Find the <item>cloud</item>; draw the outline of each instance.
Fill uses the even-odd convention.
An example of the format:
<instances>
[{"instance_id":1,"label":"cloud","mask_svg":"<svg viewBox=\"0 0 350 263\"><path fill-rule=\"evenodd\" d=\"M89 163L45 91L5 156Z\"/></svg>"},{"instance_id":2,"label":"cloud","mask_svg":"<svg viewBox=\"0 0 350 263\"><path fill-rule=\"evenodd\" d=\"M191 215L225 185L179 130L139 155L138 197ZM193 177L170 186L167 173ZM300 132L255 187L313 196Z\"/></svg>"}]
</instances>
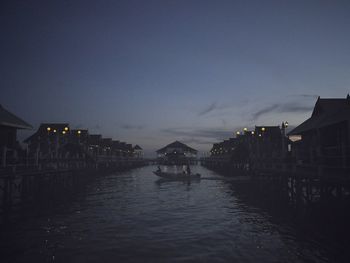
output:
<instances>
[{"instance_id":1,"label":"cloud","mask_svg":"<svg viewBox=\"0 0 350 263\"><path fill-rule=\"evenodd\" d=\"M272 112L279 108L279 105L278 104L274 104L269 106L268 106L254 113L252 117L254 121L255 120L256 120L261 116L268 113Z\"/></svg>"},{"instance_id":2,"label":"cloud","mask_svg":"<svg viewBox=\"0 0 350 263\"><path fill-rule=\"evenodd\" d=\"M142 125L133 125L126 124L119 126L123 129L128 130L140 130L144 128L144 126Z\"/></svg>"},{"instance_id":3,"label":"cloud","mask_svg":"<svg viewBox=\"0 0 350 263\"><path fill-rule=\"evenodd\" d=\"M205 109L198 113L198 116L202 116L207 114L215 110L217 107L216 103L215 102L211 104L205 108Z\"/></svg>"},{"instance_id":4,"label":"cloud","mask_svg":"<svg viewBox=\"0 0 350 263\"><path fill-rule=\"evenodd\" d=\"M281 112L307 112L312 110L313 108L313 106L302 105L293 103L286 103L288 104L281 105L280 108Z\"/></svg>"},{"instance_id":5,"label":"cloud","mask_svg":"<svg viewBox=\"0 0 350 263\"><path fill-rule=\"evenodd\" d=\"M173 136L183 137L185 139L202 138L200 139L207 138L205 139L219 140L227 138L231 135L232 135L232 130L224 130L221 128L215 129L217 128L199 129L183 128L179 129L170 128L161 130L163 132L169 134Z\"/></svg>"},{"instance_id":6,"label":"cloud","mask_svg":"<svg viewBox=\"0 0 350 263\"><path fill-rule=\"evenodd\" d=\"M265 107L252 114L252 120L255 121L265 114L268 114L273 112L284 113L305 113L311 111L313 108L313 106L305 105L301 105L300 103L296 102L288 102L290 103L278 104L273 104Z\"/></svg>"},{"instance_id":7,"label":"cloud","mask_svg":"<svg viewBox=\"0 0 350 263\"><path fill-rule=\"evenodd\" d=\"M207 115L214 112L220 113L221 116L223 114L223 110L228 109L233 107L233 104L231 103L218 104L215 102L212 103L204 108L204 109L197 113L198 116L202 116Z\"/></svg>"}]
</instances>

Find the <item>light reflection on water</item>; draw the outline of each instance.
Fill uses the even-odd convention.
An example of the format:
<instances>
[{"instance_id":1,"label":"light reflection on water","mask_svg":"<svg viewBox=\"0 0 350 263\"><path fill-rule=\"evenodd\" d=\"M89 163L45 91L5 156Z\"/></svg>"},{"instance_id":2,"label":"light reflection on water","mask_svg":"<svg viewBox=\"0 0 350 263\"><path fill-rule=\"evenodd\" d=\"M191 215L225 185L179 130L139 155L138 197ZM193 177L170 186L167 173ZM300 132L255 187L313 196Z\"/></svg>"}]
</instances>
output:
<instances>
[{"instance_id":1,"label":"light reflection on water","mask_svg":"<svg viewBox=\"0 0 350 263\"><path fill-rule=\"evenodd\" d=\"M326 248L316 240L304 236L290 225L272 220L269 215L257 208L251 207L236 197L230 185L235 183L222 180L202 180L190 182L172 181L161 181L152 172L156 167L145 167L116 175L104 176L91 183L83 193L79 193L75 200L50 212L29 217L23 216L23 220L9 225L1 229L2 233L0 240L3 262L141 262L178 262L189 261L212 262L331 262ZM204 178L218 178L217 174L196 165L192 170L201 173Z\"/></svg>"}]
</instances>

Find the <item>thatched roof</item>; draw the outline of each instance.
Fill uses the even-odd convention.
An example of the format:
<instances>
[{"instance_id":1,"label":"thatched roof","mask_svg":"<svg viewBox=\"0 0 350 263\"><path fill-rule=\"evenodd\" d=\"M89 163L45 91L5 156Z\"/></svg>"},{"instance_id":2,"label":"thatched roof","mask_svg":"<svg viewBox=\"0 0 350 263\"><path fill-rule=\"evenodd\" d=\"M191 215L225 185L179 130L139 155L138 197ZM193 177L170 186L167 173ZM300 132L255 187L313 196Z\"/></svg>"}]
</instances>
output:
<instances>
[{"instance_id":1,"label":"thatched roof","mask_svg":"<svg viewBox=\"0 0 350 263\"><path fill-rule=\"evenodd\" d=\"M159 155L159 153L164 153L166 152L168 148L178 148L183 149L184 152L189 152L194 153L196 154L197 152L198 151L178 141L176 141L156 151Z\"/></svg>"},{"instance_id":2,"label":"thatched roof","mask_svg":"<svg viewBox=\"0 0 350 263\"><path fill-rule=\"evenodd\" d=\"M299 135L306 132L311 130L316 129L345 121L350 121L350 99L349 95L344 99L324 99L318 98L316 103L312 114L310 118L306 120L290 132L289 131L288 135Z\"/></svg>"},{"instance_id":3,"label":"thatched roof","mask_svg":"<svg viewBox=\"0 0 350 263\"><path fill-rule=\"evenodd\" d=\"M32 129L32 126L21 119L12 113L8 111L5 109L0 105L0 125L3 126L19 129Z\"/></svg>"}]
</instances>

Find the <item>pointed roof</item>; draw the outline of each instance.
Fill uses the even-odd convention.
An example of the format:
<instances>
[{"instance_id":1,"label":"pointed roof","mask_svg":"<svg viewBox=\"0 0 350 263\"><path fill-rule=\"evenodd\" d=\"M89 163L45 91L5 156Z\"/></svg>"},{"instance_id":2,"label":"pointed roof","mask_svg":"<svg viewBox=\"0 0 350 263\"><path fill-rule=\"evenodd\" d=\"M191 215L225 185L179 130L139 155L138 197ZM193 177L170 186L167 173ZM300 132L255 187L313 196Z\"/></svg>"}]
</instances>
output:
<instances>
[{"instance_id":1,"label":"pointed roof","mask_svg":"<svg viewBox=\"0 0 350 263\"><path fill-rule=\"evenodd\" d=\"M134 148L134 150L142 150L142 149L139 145L135 145Z\"/></svg>"},{"instance_id":2,"label":"pointed roof","mask_svg":"<svg viewBox=\"0 0 350 263\"><path fill-rule=\"evenodd\" d=\"M12 113L10 112L5 109L0 105L0 125L14 128L19 129L32 129L32 126L21 119Z\"/></svg>"},{"instance_id":3,"label":"pointed roof","mask_svg":"<svg viewBox=\"0 0 350 263\"><path fill-rule=\"evenodd\" d=\"M176 141L156 151L157 153L161 153L165 152L167 148L182 148L184 151L188 152L197 153L197 150L194 149L178 141Z\"/></svg>"},{"instance_id":4,"label":"pointed roof","mask_svg":"<svg viewBox=\"0 0 350 263\"><path fill-rule=\"evenodd\" d=\"M349 94L345 99L333 98L322 99L319 97L315 104L314 109L310 118L306 120L290 132L289 131L288 135L299 135L313 129L317 129L326 126L338 123L346 120L350 120L350 99Z\"/></svg>"},{"instance_id":5,"label":"pointed roof","mask_svg":"<svg viewBox=\"0 0 350 263\"><path fill-rule=\"evenodd\" d=\"M28 143L41 137L42 136L47 135L48 131L48 129L53 132L60 134L61 132L66 131L68 132L70 130L69 125L68 123L41 123L37 131L33 134L24 140L24 143Z\"/></svg>"}]
</instances>

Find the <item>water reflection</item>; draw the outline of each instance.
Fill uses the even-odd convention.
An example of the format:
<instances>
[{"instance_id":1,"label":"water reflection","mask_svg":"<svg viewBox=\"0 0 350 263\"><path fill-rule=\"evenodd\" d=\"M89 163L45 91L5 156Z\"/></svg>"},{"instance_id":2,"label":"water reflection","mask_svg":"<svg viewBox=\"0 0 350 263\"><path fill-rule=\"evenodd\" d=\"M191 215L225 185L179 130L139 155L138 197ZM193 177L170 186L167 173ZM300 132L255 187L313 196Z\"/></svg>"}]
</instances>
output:
<instances>
[{"instance_id":1,"label":"water reflection","mask_svg":"<svg viewBox=\"0 0 350 263\"><path fill-rule=\"evenodd\" d=\"M152 173L155 167L147 167L119 174L114 174L98 178L86 186L84 191L77 193L73 201L42 213L22 214L17 220L2 227L0 241L3 262L54 262L58 261L73 262L146 262L173 262L194 261L217 262L332 262L336 259L339 263L345 257L340 248L317 236L306 234L286 216L275 214L261 206L251 202L246 179L231 181L199 166L195 166L191 169L202 174L203 180L187 182L163 182Z\"/></svg>"}]
</instances>

